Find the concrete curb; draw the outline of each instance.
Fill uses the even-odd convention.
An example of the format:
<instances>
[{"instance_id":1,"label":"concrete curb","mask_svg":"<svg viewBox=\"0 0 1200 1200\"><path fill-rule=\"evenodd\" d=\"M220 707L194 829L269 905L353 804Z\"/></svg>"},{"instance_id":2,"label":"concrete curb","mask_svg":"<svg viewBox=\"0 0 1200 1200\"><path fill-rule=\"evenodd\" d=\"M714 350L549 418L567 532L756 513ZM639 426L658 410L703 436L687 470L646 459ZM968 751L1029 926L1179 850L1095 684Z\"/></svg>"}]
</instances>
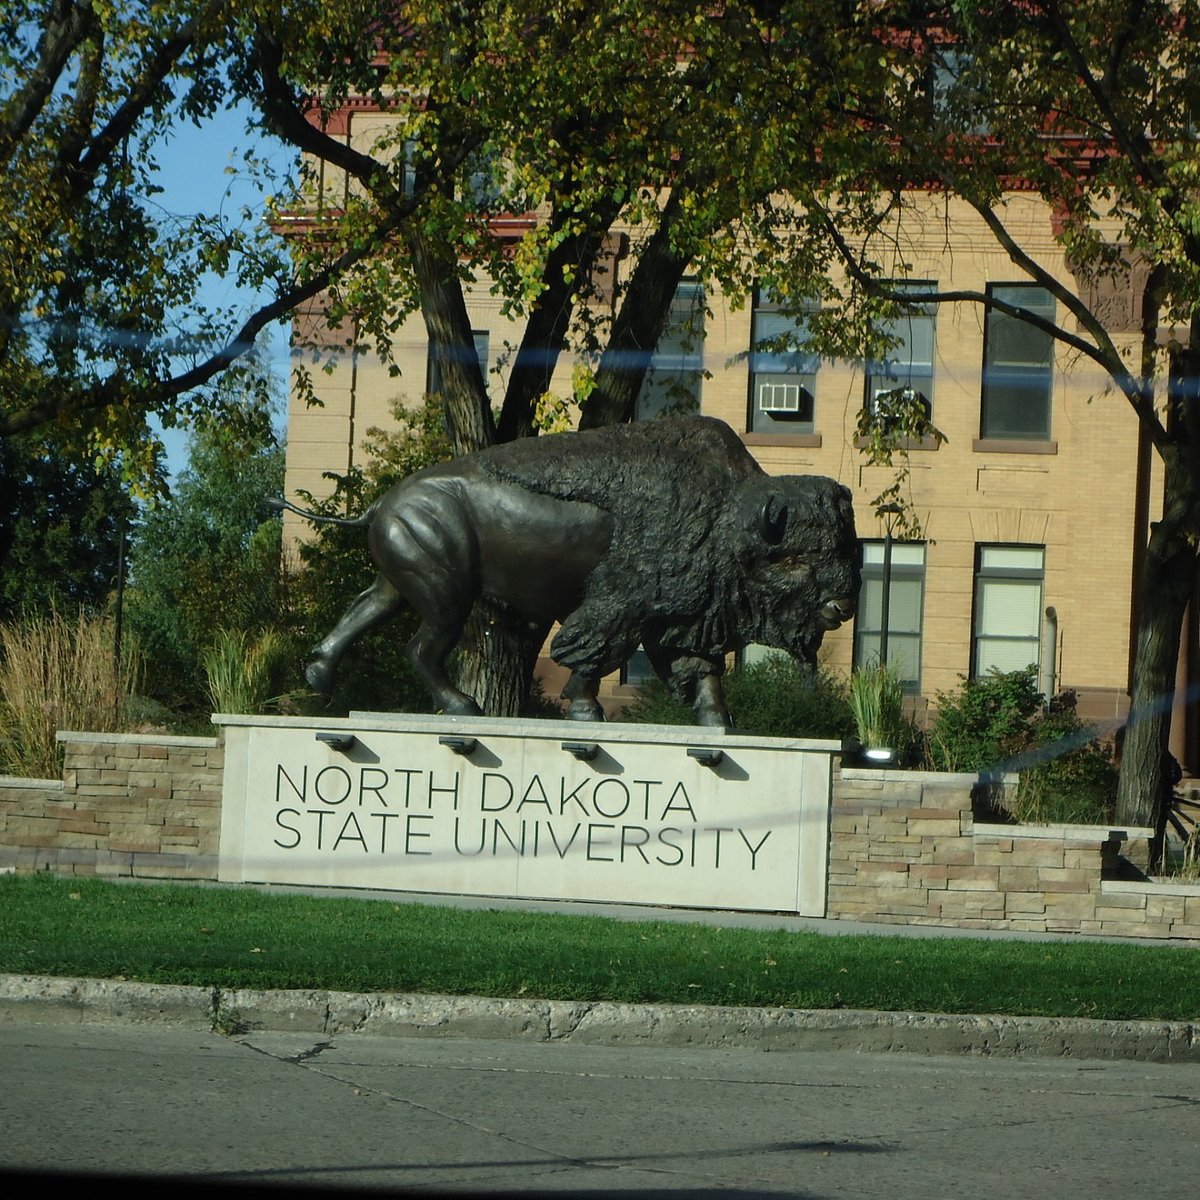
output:
<instances>
[{"instance_id":1,"label":"concrete curb","mask_svg":"<svg viewBox=\"0 0 1200 1200\"><path fill-rule=\"evenodd\" d=\"M1071 1058L1163 1062L1200 1062L1200 1028L1193 1022L1128 1021L836 1010L806 1010L572 1002L412 994L360 994L317 991L264 991L141 984L127 981L0 975L0 1023L35 1022L58 1024L153 1023L233 1035L258 1031L416 1037L511 1038L532 1042L568 1042L592 1045L696 1046L769 1050L826 1050Z\"/></svg>"}]
</instances>

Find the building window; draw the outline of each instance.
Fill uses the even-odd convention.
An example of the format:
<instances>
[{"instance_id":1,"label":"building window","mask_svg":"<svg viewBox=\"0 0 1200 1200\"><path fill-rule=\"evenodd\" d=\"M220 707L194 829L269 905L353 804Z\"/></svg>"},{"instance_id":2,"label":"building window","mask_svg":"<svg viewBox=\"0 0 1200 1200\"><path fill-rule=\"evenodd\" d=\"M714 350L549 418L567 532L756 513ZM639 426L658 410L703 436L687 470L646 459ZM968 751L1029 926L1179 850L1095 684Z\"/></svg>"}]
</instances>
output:
<instances>
[{"instance_id":1,"label":"building window","mask_svg":"<svg viewBox=\"0 0 1200 1200\"><path fill-rule=\"evenodd\" d=\"M667 323L651 358L637 400L636 419L646 419L667 412L699 412L704 349L706 302L703 285L694 280L683 280L678 286L671 303Z\"/></svg>"},{"instance_id":2,"label":"building window","mask_svg":"<svg viewBox=\"0 0 1200 1200\"><path fill-rule=\"evenodd\" d=\"M977 548L974 606L974 624L972 677L985 676L994 669L1003 672L1019 671L1040 666L1040 635L1043 606L1044 567L1044 548L1039 546L1005 545L982 545Z\"/></svg>"},{"instance_id":3,"label":"building window","mask_svg":"<svg viewBox=\"0 0 1200 1200\"><path fill-rule=\"evenodd\" d=\"M968 134L981 135L991 132L991 115L988 93L982 89L978 78L979 72L972 55L959 44L940 44L932 47L928 85L934 114L941 126L950 126Z\"/></svg>"},{"instance_id":4,"label":"building window","mask_svg":"<svg viewBox=\"0 0 1200 1200\"><path fill-rule=\"evenodd\" d=\"M925 545L920 543L893 542L891 546L890 585L888 597L886 661L895 666L906 691L919 691L920 687L925 560ZM856 665L867 666L883 661L885 541L864 541L862 545L862 581L855 624L854 660Z\"/></svg>"},{"instance_id":5,"label":"building window","mask_svg":"<svg viewBox=\"0 0 1200 1200\"><path fill-rule=\"evenodd\" d=\"M489 359L489 333L485 330L472 330L475 353L484 379L485 389L488 381ZM431 347L427 362L427 392L432 395L440 394L442 390L441 372L435 361Z\"/></svg>"},{"instance_id":6,"label":"building window","mask_svg":"<svg viewBox=\"0 0 1200 1200\"><path fill-rule=\"evenodd\" d=\"M766 293L756 292L752 314L750 364L750 403L748 431L754 433L811 434L814 430L814 403L819 356L802 349L807 335L806 317L781 311L779 304Z\"/></svg>"},{"instance_id":7,"label":"building window","mask_svg":"<svg viewBox=\"0 0 1200 1200\"><path fill-rule=\"evenodd\" d=\"M1053 337L1026 321L989 307L986 318L981 423L981 438L1049 440L1053 365ZM1047 290L1033 285L989 285L988 294L996 299L1021 307L1049 320L1055 317L1055 302Z\"/></svg>"},{"instance_id":8,"label":"building window","mask_svg":"<svg viewBox=\"0 0 1200 1200\"><path fill-rule=\"evenodd\" d=\"M865 404L870 411L886 414L887 394L902 389L911 389L921 400L927 416L932 416L933 372L935 345L935 330L934 305L911 305L895 318L881 324L881 331L894 343L886 358L867 360ZM906 281L892 285L895 290L906 292L920 292L936 290L935 282Z\"/></svg>"},{"instance_id":9,"label":"building window","mask_svg":"<svg viewBox=\"0 0 1200 1200\"><path fill-rule=\"evenodd\" d=\"M620 670L620 683L639 688L643 687L657 679L657 675L644 648L639 645Z\"/></svg>"}]
</instances>

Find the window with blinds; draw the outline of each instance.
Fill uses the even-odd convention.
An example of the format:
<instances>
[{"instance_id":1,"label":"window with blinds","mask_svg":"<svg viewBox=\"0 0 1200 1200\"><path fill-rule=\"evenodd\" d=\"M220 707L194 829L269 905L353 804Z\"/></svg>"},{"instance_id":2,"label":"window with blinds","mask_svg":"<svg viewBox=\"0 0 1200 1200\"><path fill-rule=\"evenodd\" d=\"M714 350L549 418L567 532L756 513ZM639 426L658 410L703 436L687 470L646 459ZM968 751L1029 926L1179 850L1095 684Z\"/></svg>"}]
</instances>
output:
<instances>
[{"instance_id":1,"label":"window with blinds","mask_svg":"<svg viewBox=\"0 0 1200 1200\"><path fill-rule=\"evenodd\" d=\"M1043 547L1015 545L981 545L977 549L974 603L973 677L983 676L994 670L1008 672L1038 667L1040 663L1040 634L1043 606L1045 552Z\"/></svg>"}]
</instances>

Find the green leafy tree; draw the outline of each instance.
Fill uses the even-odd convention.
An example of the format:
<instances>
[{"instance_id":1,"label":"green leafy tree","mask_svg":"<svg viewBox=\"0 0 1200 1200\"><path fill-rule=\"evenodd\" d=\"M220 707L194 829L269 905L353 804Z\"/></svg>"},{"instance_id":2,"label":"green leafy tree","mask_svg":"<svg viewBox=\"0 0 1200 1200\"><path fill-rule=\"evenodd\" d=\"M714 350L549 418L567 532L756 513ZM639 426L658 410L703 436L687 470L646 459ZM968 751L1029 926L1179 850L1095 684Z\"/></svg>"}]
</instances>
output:
<instances>
[{"instance_id":1,"label":"green leafy tree","mask_svg":"<svg viewBox=\"0 0 1200 1200\"><path fill-rule=\"evenodd\" d=\"M629 420L679 283L688 270L744 295L764 265L740 233L747 213L769 204L782 179L826 175L827 154L855 145L843 132L864 88L879 90L874 48L842 36L841 23L858 10L849 3L762 4L563 0L537 7L503 0L422 0L404 7L402 21L383 0L342 13L344 20L262 23L254 39L252 68L269 128L305 152L307 167L298 203L311 231L296 253L316 271L364 241L376 246L368 265L342 273L326 292L326 315L331 325L350 324L386 358L399 323L419 311L440 378L451 444L456 454L536 433L576 404L581 428ZM480 603L464 641L461 685L491 713L517 712L546 630L518 630ZM521 322L503 395L494 411L474 349L463 285L485 279L501 295L503 311ZM372 146L340 136L326 120L352 97L367 97L391 118ZM823 237L790 244L791 261L819 279L833 252ZM552 394L551 380L564 352L579 362L570 396ZM492 217L533 214L515 240Z\"/></svg>"},{"instance_id":2,"label":"green leafy tree","mask_svg":"<svg viewBox=\"0 0 1200 1200\"><path fill-rule=\"evenodd\" d=\"M1164 478L1160 520L1147 523L1148 494L1135 518L1143 542L1137 548L1132 715L1121 766L1118 820L1160 825L1168 790L1164 768L1183 616L1196 587L1200 518L1200 262L1195 131L1200 98L1200 9L1192 0L1102 0L1084 5L1042 0L1017 5L984 0L924 3L898 2L870 5L870 24L844 26L847 39L876 48L878 74L889 87L862 116L858 144L830 161L831 183L849 183L804 196L808 222L823 223L851 282L842 304L830 305L825 321L852 329L851 315L890 304L971 302L1020 319L1053 337L1065 353L1098 365L1138 419L1138 461L1157 455ZM1055 297L1055 318L992 293L960 290L896 292L886 281L904 273L909 222L921 222L920 201L933 188L960 196L1020 273ZM1072 275L1053 272L1005 203L1014 179L1045 202ZM1103 297L1115 291L1132 301L1132 335L1115 333ZM787 240L786 224L766 212L757 225L760 240L779 249Z\"/></svg>"},{"instance_id":3,"label":"green leafy tree","mask_svg":"<svg viewBox=\"0 0 1200 1200\"><path fill-rule=\"evenodd\" d=\"M52 447L39 446L26 438L0 441L0 620L10 620L23 613L82 608L94 613L107 607L117 583L122 538L136 512L114 470L75 463Z\"/></svg>"},{"instance_id":4,"label":"green leafy tree","mask_svg":"<svg viewBox=\"0 0 1200 1200\"><path fill-rule=\"evenodd\" d=\"M237 423L200 422L189 443L189 461L169 495L147 509L136 533L131 556L131 584L126 596L126 622L147 660L146 689L157 699L184 709L201 709L205 703L205 677L201 659L221 629L253 634L289 621L288 582L281 555L281 521L263 506L264 499L280 494L285 454L270 427L269 412L250 406Z\"/></svg>"}]
</instances>

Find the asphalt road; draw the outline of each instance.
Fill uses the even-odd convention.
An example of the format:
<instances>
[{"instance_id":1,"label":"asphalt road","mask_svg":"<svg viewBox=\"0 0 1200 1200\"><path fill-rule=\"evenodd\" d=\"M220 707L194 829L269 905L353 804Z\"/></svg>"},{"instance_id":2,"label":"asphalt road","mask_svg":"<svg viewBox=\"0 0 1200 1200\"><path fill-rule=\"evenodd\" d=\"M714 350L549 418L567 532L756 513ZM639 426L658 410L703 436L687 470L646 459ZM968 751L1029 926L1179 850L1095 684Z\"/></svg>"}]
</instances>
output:
<instances>
[{"instance_id":1,"label":"asphalt road","mask_svg":"<svg viewBox=\"0 0 1200 1200\"><path fill-rule=\"evenodd\" d=\"M1200 1064L1173 1064L654 1047L635 1047L261 1032L234 1037L156 1026L55 1025L20 1021L0 1026L0 1169L121 1175L136 1193L150 1176L157 1196L167 1175L224 1190L231 1183L304 1189L556 1193L586 1198L639 1195L942 1198L1178 1197L1193 1192L1200 1165Z\"/></svg>"}]
</instances>

